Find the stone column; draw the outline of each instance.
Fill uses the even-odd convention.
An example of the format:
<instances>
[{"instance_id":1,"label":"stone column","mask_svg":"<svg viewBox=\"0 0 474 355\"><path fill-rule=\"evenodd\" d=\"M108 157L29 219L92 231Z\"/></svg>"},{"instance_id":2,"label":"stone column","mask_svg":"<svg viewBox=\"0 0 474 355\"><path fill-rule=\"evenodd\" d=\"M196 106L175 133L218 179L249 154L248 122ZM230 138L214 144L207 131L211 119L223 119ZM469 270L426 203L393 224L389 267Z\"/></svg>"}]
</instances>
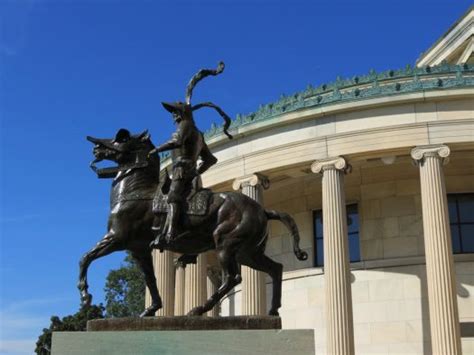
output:
<instances>
[{"instance_id":1,"label":"stone column","mask_svg":"<svg viewBox=\"0 0 474 355\"><path fill-rule=\"evenodd\" d=\"M200 254L197 259L197 264L187 264L185 271L185 302L184 309L185 315L192 309L197 306L203 305L207 299L207 284L206 280L207 272L207 261L206 254Z\"/></svg>"},{"instance_id":2,"label":"stone column","mask_svg":"<svg viewBox=\"0 0 474 355\"><path fill-rule=\"evenodd\" d=\"M154 269L154 273L157 281L157 285L163 304L163 308L156 312L156 316L166 316L173 315L174 311L174 285L175 279L172 253L168 251L161 253L157 250L153 250L152 255ZM145 290L145 308L150 306L152 302L151 296L147 287Z\"/></svg>"},{"instance_id":3,"label":"stone column","mask_svg":"<svg viewBox=\"0 0 474 355\"><path fill-rule=\"evenodd\" d=\"M152 302L150 293L148 287L146 287L145 290L145 308L148 308L151 304Z\"/></svg>"},{"instance_id":4,"label":"stone column","mask_svg":"<svg viewBox=\"0 0 474 355\"><path fill-rule=\"evenodd\" d=\"M411 152L412 157L420 168L421 194L426 265L427 275L429 310L432 348L433 354L461 354L461 344L458 308L456 296L456 286L454 270L452 247L446 191L442 164L447 162L450 151L446 145L428 145L414 148Z\"/></svg>"},{"instance_id":5,"label":"stone column","mask_svg":"<svg viewBox=\"0 0 474 355\"><path fill-rule=\"evenodd\" d=\"M215 267L208 267L207 274L207 293L208 297L209 297L215 293L220 285L221 276L221 270ZM218 303L211 311L207 312L207 315L213 317L218 317L220 313L220 304Z\"/></svg>"},{"instance_id":6,"label":"stone column","mask_svg":"<svg viewBox=\"0 0 474 355\"><path fill-rule=\"evenodd\" d=\"M265 275L264 273L242 265L241 269L242 281L242 315L266 315L266 290ZM263 190L269 188L269 181L267 177L259 174L251 174L235 180L233 184L234 190L241 190L243 194L248 196L263 205Z\"/></svg>"},{"instance_id":7,"label":"stone column","mask_svg":"<svg viewBox=\"0 0 474 355\"><path fill-rule=\"evenodd\" d=\"M343 157L339 157L315 161L310 168L315 173L322 174L322 199L323 221L324 251L324 267L326 291L327 343L327 353L335 355L354 354L354 336L352 303L348 245L347 220L344 186L344 173L350 168Z\"/></svg>"},{"instance_id":8,"label":"stone column","mask_svg":"<svg viewBox=\"0 0 474 355\"><path fill-rule=\"evenodd\" d=\"M154 266L158 289L163 303L163 307L155 313L158 316L170 316L174 315L175 277L175 268L173 260L173 253L169 251L160 252L157 250L153 250L154 260Z\"/></svg>"},{"instance_id":9,"label":"stone column","mask_svg":"<svg viewBox=\"0 0 474 355\"><path fill-rule=\"evenodd\" d=\"M185 265L181 263L177 262L176 267L175 296L174 315L178 316L181 315L185 315Z\"/></svg>"}]
</instances>

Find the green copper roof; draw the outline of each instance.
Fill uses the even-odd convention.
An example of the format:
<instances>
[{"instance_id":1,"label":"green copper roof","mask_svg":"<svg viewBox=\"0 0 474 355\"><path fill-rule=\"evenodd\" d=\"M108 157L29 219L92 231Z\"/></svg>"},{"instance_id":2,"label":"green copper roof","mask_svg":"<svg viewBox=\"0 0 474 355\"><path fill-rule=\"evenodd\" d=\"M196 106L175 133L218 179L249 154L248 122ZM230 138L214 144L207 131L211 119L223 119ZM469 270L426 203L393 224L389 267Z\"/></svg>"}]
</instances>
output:
<instances>
[{"instance_id":1,"label":"green copper roof","mask_svg":"<svg viewBox=\"0 0 474 355\"><path fill-rule=\"evenodd\" d=\"M237 128L250 125L257 122L267 121L287 113L299 110L336 104L397 95L411 93L457 88L474 87L474 66L466 64L462 65L452 65L445 63L435 66L415 67L408 65L403 69L386 71L378 73L372 70L366 75L356 76L349 79L338 78L333 82L316 87L308 86L305 90L289 96L281 96L278 101L260 106L257 111L244 115L238 114L232 122L229 131L234 134ZM214 124L204 133L206 140L222 135L222 128ZM166 158L168 154L162 157Z\"/></svg>"},{"instance_id":2,"label":"green copper roof","mask_svg":"<svg viewBox=\"0 0 474 355\"><path fill-rule=\"evenodd\" d=\"M257 122L267 120L286 113L303 109L331 105L343 102L356 101L394 95L424 91L474 86L474 67L466 64L461 66L457 65L442 64L434 67L427 66L420 68L407 65L405 69L387 71L379 73L372 70L366 75L345 79L338 77L334 82L316 87L308 86L306 90L290 96L281 96L279 100L273 103L261 105L257 111L244 115L238 114L231 124L231 129ZM221 134L221 128L214 125L204 133L207 139Z\"/></svg>"}]
</instances>

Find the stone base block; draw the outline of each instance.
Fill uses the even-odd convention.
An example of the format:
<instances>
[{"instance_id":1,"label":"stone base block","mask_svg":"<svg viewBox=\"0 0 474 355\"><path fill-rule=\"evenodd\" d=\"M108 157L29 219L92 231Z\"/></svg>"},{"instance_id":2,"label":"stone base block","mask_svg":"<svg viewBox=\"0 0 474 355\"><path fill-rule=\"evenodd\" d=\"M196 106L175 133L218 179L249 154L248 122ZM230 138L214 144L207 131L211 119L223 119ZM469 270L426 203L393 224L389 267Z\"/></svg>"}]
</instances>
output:
<instances>
[{"instance_id":1,"label":"stone base block","mask_svg":"<svg viewBox=\"0 0 474 355\"><path fill-rule=\"evenodd\" d=\"M242 316L220 317L203 317L197 316L193 317L185 316L174 316L170 317L151 317L139 318L135 317L123 318L115 318L91 320L87 322L87 331L140 331L163 330L232 330L267 329L281 329L281 318L272 316Z\"/></svg>"},{"instance_id":2,"label":"stone base block","mask_svg":"<svg viewBox=\"0 0 474 355\"><path fill-rule=\"evenodd\" d=\"M314 330L300 330L296 329L282 330L211 330L189 331L100 331L78 332L54 332L52 339L52 355L96 354L107 355L136 354L191 355L238 355L242 354L283 355L306 355L315 353L314 344Z\"/></svg>"}]
</instances>

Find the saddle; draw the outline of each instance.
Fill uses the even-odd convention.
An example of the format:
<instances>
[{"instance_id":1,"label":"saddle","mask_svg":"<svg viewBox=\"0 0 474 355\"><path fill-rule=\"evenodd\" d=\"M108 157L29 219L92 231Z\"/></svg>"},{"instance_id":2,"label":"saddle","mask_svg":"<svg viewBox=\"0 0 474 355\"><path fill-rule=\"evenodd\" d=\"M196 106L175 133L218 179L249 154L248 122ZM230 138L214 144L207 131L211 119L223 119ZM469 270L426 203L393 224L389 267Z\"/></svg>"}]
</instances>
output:
<instances>
[{"instance_id":1,"label":"saddle","mask_svg":"<svg viewBox=\"0 0 474 355\"><path fill-rule=\"evenodd\" d=\"M210 189L201 188L191 192L183 207L185 213L189 215L202 216L206 215L208 211L209 207L209 203L212 192ZM156 214L168 213L168 209L167 196L161 189L158 189L154 197L153 202L153 213Z\"/></svg>"}]
</instances>

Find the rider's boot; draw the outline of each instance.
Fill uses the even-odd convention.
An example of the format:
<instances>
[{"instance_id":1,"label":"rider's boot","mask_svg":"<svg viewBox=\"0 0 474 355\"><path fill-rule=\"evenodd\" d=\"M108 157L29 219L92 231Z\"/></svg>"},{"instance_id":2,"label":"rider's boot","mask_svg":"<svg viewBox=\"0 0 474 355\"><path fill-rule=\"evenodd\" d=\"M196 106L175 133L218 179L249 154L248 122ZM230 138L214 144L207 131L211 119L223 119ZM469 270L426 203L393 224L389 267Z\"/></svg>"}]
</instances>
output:
<instances>
[{"instance_id":1,"label":"rider's boot","mask_svg":"<svg viewBox=\"0 0 474 355\"><path fill-rule=\"evenodd\" d=\"M173 242L179 234L179 230L178 229L179 225L180 213L180 204L176 203L170 203L169 206L170 222L168 232L166 238L168 242Z\"/></svg>"},{"instance_id":2,"label":"rider's boot","mask_svg":"<svg viewBox=\"0 0 474 355\"><path fill-rule=\"evenodd\" d=\"M155 218L151 229L155 235L155 239L150 243L150 247L152 248L156 248L160 249L160 252L163 252L163 244L166 244L165 237L163 234L163 229L158 220L157 222L157 218Z\"/></svg>"}]
</instances>

